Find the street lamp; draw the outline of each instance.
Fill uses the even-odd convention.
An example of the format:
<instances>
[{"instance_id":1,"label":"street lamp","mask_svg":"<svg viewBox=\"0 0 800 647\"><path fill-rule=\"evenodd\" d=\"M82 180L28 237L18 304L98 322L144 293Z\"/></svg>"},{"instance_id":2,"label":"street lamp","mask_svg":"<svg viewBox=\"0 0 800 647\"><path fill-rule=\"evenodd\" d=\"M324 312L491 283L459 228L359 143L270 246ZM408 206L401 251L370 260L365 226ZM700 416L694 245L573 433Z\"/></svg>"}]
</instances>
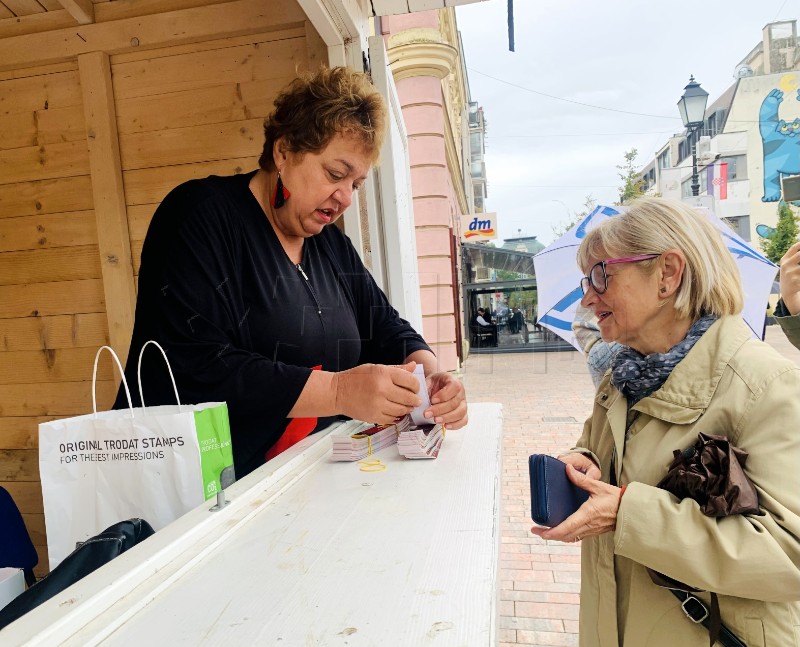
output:
<instances>
[{"instance_id":1,"label":"street lamp","mask_svg":"<svg viewBox=\"0 0 800 647\"><path fill-rule=\"evenodd\" d=\"M699 184L696 149L697 139L696 134L704 123L705 112L708 97L708 93L700 87L691 74L689 84L685 86L683 94L677 105L684 125L689 131L692 142L692 182L691 187L693 196L699 196Z\"/></svg>"}]
</instances>

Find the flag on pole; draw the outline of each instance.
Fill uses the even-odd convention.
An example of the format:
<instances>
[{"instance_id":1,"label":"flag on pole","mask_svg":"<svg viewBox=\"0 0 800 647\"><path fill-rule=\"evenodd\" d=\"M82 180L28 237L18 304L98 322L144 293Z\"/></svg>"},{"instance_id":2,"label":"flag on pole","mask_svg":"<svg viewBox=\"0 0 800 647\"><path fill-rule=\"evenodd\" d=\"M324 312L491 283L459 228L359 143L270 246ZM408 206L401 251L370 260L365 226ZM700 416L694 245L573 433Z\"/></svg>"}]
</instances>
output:
<instances>
[{"instance_id":1,"label":"flag on pole","mask_svg":"<svg viewBox=\"0 0 800 647\"><path fill-rule=\"evenodd\" d=\"M723 200L727 199L728 163L724 162L707 166L707 194L715 197L716 199Z\"/></svg>"}]
</instances>

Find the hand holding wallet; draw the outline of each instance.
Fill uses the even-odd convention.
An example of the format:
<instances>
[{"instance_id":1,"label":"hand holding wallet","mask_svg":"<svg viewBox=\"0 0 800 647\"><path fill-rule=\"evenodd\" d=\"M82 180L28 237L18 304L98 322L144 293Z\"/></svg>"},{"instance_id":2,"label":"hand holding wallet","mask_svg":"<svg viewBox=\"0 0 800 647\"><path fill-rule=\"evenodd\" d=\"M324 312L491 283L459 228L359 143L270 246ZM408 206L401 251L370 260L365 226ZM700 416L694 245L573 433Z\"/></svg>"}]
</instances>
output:
<instances>
[{"instance_id":1,"label":"hand holding wallet","mask_svg":"<svg viewBox=\"0 0 800 647\"><path fill-rule=\"evenodd\" d=\"M559 460L548 455L540 454L529 455L529 467L531 498L532 520L539 525L551 527L557 526L576 511L589 497L589 493L573 484L569 479L566 473L566 464Z\"/></svg>"}]
</instances>

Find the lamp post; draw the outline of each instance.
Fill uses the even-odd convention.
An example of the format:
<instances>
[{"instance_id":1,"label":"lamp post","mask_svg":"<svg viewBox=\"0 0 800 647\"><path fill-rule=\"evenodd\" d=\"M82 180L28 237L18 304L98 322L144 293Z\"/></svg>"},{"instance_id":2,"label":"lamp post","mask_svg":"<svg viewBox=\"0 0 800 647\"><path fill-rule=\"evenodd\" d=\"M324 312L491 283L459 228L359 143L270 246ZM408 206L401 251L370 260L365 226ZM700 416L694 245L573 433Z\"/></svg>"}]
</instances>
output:
<instances>
[{"instance_id":1,"label":"lamp post","mask_svg":"<svg viewBox=\"0 0 800 647\"><path fill-rule=\"evenodd\" d=\"M677 105L684 125L689 132L692 139L692 195L695 197L699 195L699 184L696 149L697 140L696 133L703 126L708 95L690 74L690 80L685 88L682 96Z\"/></svg>"}]
</instances>

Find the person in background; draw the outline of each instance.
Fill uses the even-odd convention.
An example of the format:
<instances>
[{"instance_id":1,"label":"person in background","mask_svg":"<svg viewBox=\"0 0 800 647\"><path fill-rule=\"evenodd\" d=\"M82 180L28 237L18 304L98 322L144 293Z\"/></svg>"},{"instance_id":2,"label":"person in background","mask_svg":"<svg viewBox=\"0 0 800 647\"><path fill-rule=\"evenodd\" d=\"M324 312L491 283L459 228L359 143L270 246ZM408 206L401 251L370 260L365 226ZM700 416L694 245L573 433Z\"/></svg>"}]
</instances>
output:
<instances>
[{"instance_id":1,"label":"person in background","mask_svg":"<svg viewBox=\"0 0 800 647\"><path fill-rule=\"evenodd\" d=\"M774 310L775 318L792 344L800 350L800 242L795 242L781 259L780 266L780 288L781 296Z\"/></svg>"},{"instance_id":2,"label":"person in background","mask_svg":"<svg viewBox=\"0 0 800 647\"><path fill-rule=\"evenodd\" d=\"M526 329L526 325L524 316L522 312L519 308L514 308L513 314L512 316L514 328L514 332L519 333Z\"/></svg>"},{"instance_id":3,"label":"person in background","mask_svg":"<svg viewBox=\"0 0 800 647\"><path fill-rule=\"evenodd\" d=\"M488 317L486 309L479 307L475 318L475 322L479 327L487 330L492 333L491 341L490 342L493 346L497 346L498 342L498 332L497 325L490 322L492 318Z\"/></svg>"},{"instance_id":4,"label":"person in background","mask_svg":"<svg viewBox=\"0 0 800 647\"><path fill-rule=\"evenodd\" d=\"M476 322L481 326L488 327L492 325L490 321L487 318L486 310L480 306L477 311Z\"/></svg>"},{"instance_id":5,"label":"person in background","mask_svg":"<svg viewBox=\"0 0 800 647\"><path fill-rule=\"evenodd\" d=\"M593 410L575 447L561 457L571 482L590 493L588 501L562 523L552 528L534 527L531 532L549 541L581 542L580 647L708 647L710 631L686 617L679 598L651 581L647 568L699 590L695 595L714 611L709 592L717 593L722 625L749 645L796 645L800 602L800 434L796 433L800 412L800 367L753 336L741 317L743 297L739 272L718 231L708 220L681 202L649 197L635 201L625 213L606 220L585 235L576 258L583 271L581 304L596 316L603 341L622 344L595 396ZM717 518L706 516L693 498L679 499L659 486L675 455L694 445L700 432L724 436L748 455L744 470L757 491L759 512Z\"/></svg>"},{"instance_id":6,"label":"person in background","mask_svg":"<svg viewBox=\"0 0 800 647\"><path fill-rule=\"evenodd\" d=\"M158 208L150 224L143 247L134 327L126 377L135 380L139 352L146 340L155 339L166 349L183 403L228 402L235 469L239 478L340 416L386 425L419 405L418 382L411 372L417 364L423 365L432 405L424 415L456 429L468 422L463 384L451 374L438 371L436 358L421 336L396 312L368 272L347 236L335 225L378 158L388 122L385 101L364 75L340 66L297 78L277 96L272 114L265 120L265 141L256 172L190 181L171 191ZM148 405L173 404L175 397L166 371L157 359L145 357L142 376ZM119 393L115 407L126 408L124 393Z\"/></svg>"},{"instance_id":7,"label":"person in background","mask_svg":"<svg viewBox=\"0 0 800 647\"><path fill-rule=\"evenodd\" d=\"M616 342L608 343L602 340L596 317L589 308L579 305L576 311L576 315L572 325L572 329L578 342L583 350L591 378L596 390L611 365L611 361L621 346Z\"/></svg>"}]
</instances>

